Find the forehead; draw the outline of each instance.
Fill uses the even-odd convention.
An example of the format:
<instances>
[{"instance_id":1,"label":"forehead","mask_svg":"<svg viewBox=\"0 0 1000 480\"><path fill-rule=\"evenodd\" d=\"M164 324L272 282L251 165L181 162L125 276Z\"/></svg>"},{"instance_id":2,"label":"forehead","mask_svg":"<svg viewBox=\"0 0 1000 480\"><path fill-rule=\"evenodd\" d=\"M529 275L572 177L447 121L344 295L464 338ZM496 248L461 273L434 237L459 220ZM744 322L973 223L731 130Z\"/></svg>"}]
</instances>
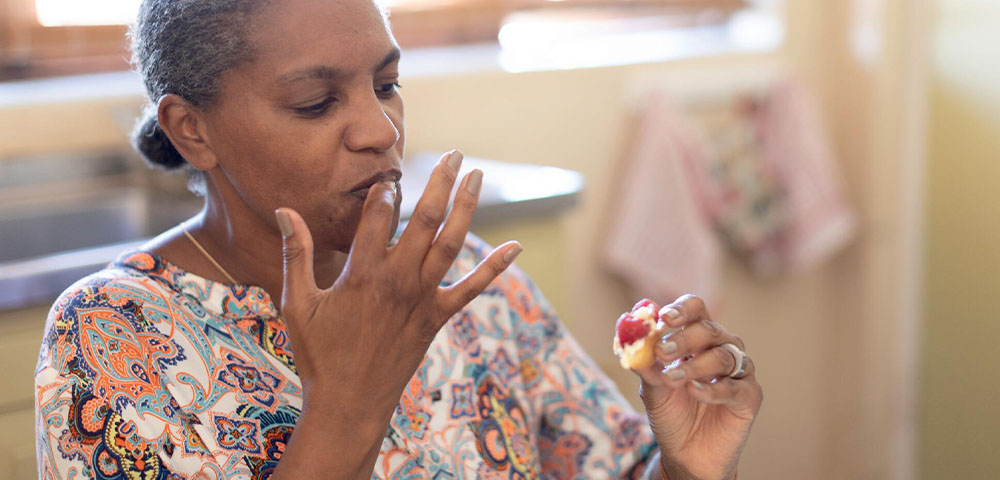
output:
<instances>
[{"instance_id":1,"label":"forehead","mask_svg":"<svg viewBox=\"0 0 1000 480\"><path fill-rule=\"evenodd\" d=\"M395 45L379 9L371 0L276 0L258 14L250 38L255 50L255 63L271 76L278 76L293 69L317 65L326 65L346 69L369 69L377 65Z\"/></svg>"}]
</instances>

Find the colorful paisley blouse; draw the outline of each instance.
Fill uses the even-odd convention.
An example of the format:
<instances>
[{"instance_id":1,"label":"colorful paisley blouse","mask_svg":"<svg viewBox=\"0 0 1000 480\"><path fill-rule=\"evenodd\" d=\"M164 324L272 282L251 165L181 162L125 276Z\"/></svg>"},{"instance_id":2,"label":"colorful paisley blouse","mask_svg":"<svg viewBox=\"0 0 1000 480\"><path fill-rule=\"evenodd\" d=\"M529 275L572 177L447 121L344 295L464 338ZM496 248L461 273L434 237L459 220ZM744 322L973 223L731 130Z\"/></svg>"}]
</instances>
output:
<instances>
[{"instance_id":1,"label":"colorful paisley blouse","mask_svg":"<svg viewBox=\"0 0 1000 480\"><path fill-rule=\"evenodd\" d=\"M124 254L106 269L77 282L58 299L49 315L36 372L36 439L40 478L159 479L204 478L268 478L279 460L301 411L301 388L286 327L267 293L258 286L224 284L193 275L150 253L141 251ZM564 329L545 300L522 272L511 268L440 331L401 398L385 436L372 479L581 479L642 477L655 446L644 417L637 415ZM472 237L444 281L455 282L487 253L484 243Z\"/></svg>"}]
</instances>

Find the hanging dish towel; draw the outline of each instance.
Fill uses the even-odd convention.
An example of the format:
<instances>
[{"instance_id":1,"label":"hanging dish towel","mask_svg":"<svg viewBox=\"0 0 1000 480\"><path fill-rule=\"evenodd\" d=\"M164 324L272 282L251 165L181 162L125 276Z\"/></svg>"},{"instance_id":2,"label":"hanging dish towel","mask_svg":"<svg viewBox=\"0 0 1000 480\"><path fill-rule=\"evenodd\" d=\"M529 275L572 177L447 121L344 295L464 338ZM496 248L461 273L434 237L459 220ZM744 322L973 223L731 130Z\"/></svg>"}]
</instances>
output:
<instances>
[{"instance_id":1,"label":"hanging dish towel","mask_svg":"<svg viewBox=\"0 0 1000 480\"><path fill-rule=\"evenodd\" d=\"M843 180L836 164L834 155L817 107L813 99L798 85L788 80L775 83L758 109L757 122L763 153L776 172L784 194L783 207L787 218L780 239L781 271L796 272L827 260L849 243L857 233L856 215L845 197Z\"/></svg>"},{"instance_id":2,"label":"hanging dish towel","mask_svg":"<svg viewBox=\"0 0 1000 480\"><path fill-rule=\"evenodd\" d=\"M695 292L710 302L715 295L721 251L707 216L702 208L705 185L698 172L704 161L705 150L697 134L664 94L653 94L642 117L633 148L631 161L627 164L614 208L605 253L606 263L613 272L627 280L637 295L666 300L685 292Z\"/></svg>"},{"instance_id":3,"label":"hanging dish towel","mask_svg":"<svg viewBox=\"0 0 1000 480\"><path fill-rule=\"evenodd\" d=\"M688 291L702 296L710 304L717 303L719 274L724 249L742 258L759 276L796 272L829 258L848 243L856 233L856 218L844 197L843 184L815 104L791 81L781 81L761 94L720 100L684 115L662 92L650 95L614 207L604 257L610 270L628 281L636 295L668 300Z\"/></svg>"}]
</instances>

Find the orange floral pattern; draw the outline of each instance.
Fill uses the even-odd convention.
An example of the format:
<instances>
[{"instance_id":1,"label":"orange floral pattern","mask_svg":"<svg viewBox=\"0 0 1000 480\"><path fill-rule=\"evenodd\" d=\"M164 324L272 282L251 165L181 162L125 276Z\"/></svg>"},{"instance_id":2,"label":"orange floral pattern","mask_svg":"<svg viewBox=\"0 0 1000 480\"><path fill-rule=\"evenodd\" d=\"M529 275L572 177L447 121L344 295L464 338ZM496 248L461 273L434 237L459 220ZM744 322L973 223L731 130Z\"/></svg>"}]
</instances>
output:
<instances>
[{"instance_id":1,"label":"orange floral pattern","mask_svg":"<svg viewBox=\"0 0 1000 480\"><path fill-rule=\"evenodd\" d=\"M292 435L301 410L301 387L285 325L267 293L259 286L223 284L193 275L149 252L128 252L107 268L76 283L59 298L50 312L36 372L36 437L40 478L156 479L217 478L264 479L271 475ZM637 415L558 322L550 306L523 273L513 267L449 322L432 344L399 401L374 468L372 479L558 479L633 478L656 448L642 416ZM472 236L444 282L455 282L486 256L487 246Z\"/></svg>"}]
</instances>

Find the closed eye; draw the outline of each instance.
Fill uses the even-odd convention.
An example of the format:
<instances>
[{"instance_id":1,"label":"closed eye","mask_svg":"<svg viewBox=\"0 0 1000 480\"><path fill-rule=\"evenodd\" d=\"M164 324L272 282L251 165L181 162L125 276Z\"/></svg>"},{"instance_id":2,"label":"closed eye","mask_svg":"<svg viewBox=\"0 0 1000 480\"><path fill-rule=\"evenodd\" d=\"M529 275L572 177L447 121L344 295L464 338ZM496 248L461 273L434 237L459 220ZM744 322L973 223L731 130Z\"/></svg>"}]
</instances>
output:
<instances>
[{"instance_id":1,"label":"closed eye","mask_svg":"<svg viewBox=\"0 0 1000 480\"><path fill-rule=\"evenodd\" d=\"M292 109L297 113L303 116L310 117L316 117L320 116L326 112L335 100L333 97L328 97L317 103L302 107L293 107Z\"/></svg>"}]
</instances>

